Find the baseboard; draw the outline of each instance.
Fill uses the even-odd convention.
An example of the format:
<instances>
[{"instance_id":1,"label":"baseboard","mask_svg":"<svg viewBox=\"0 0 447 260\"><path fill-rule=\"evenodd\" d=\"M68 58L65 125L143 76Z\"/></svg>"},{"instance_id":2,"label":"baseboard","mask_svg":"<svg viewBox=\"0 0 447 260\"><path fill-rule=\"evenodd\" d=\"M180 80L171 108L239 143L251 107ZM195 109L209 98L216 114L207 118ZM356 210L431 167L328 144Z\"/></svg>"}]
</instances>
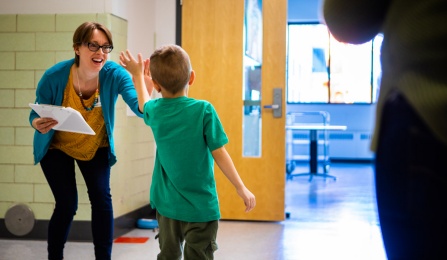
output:
<instances>
[{"instance_id":1,"label":"baseboard","mask_svg":"<svg viewBox=\"0 0 447 260\"><path fill-rule=\"evenodd\" d=\"M137 220L140 218L155 218L155 210L151 209L150 205L147 205L114 219L114 238L119 237L135 228ZM17 236L9 232L6 227L4 219L0 219L0 238L3 239L37 240L46 240L49 220L36 220L33 229L27 235L21 236ZM91 226L91 221L73 221L68 238L69 241L92 241Z\"/></svg>"}]
</instances>

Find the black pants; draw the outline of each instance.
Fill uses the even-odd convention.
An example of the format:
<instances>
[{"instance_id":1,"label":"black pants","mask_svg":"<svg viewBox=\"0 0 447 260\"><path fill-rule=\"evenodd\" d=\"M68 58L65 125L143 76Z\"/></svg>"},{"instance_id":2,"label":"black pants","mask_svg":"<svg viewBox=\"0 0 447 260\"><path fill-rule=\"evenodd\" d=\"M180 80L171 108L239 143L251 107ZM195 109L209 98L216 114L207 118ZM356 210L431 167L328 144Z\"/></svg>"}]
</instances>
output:
<instances>
[{"instance_id":1,"label":"black pants","mask_svg":"<svg viewBox=\"0 0 447 260\"><path fill-rule=\"evenodd\" d=\"M48 230L48 258L59 260L63 258L63 251L78 204L78 198L76 181L75 176L75 159L56 149L50 149L40 163L43 171L51 189L56 202L54 211L50 220ZM96 259L107 260L111 260L111 255L113 239L113 212L111 195L110 190L110 168L108 162L108 148L100 148L93 159L89 161L76 161L86 184L92 210L92 233Z\"/></svg>"},{"instance_id":2,"label":"black pants","mask_svg":"<svg viewBox=\"0 0 447 260\"><path fill-rule=\"evenodd\" d=\"M389 260L428 260L447 259L447 252L446 248L447 236L447 146L435 137L418 115L402 96L397 95L387 103L384 108L382 124L375 165L377 202L380 222L385 249ZM439 120L447 120L446 117Z\"/></svg>"}]
</instances>

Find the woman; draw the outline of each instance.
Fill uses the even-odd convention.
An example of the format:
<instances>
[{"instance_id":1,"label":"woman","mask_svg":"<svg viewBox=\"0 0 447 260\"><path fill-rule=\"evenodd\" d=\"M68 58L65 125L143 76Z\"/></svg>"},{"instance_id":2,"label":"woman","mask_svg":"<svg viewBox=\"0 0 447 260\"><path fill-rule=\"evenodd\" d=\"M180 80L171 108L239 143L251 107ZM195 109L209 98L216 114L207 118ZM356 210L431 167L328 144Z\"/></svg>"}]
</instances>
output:
<instances>
[{"instance_id":1,"label":"woman","mask_svg":"<svg viewBox=\"0 0 447 260\"><path fill-rule=\"evenodd\" d=\"M36 92L36 103L70 107L79 111L90 126L95 131L96 135L88 135L62 131L56 131L52 129L58 122L50 118L41 118L32 110L29 119L32 127L36 129L34 139L34 154L35 164L40 163L42 169L55 198L55 208L49 223L48 232L48 259L63 259L63 249L67 239L72 221L77 209L77 193L74 162L76 161L85 181L87 188L92 210L92 233L96 259L111 259L114 220L110 187L110 170L116 161L113 135L115 115L115 106L119 93L135 114L142 116L138 109L138 101L131 77L120 65L111 61L107 61L109 53L113 50L112 36L109 30L101 24L93 22L85 22L76 29L73 37L74 59L60 62L47 70L39 82Z\"/></svg>"}]
</instances>

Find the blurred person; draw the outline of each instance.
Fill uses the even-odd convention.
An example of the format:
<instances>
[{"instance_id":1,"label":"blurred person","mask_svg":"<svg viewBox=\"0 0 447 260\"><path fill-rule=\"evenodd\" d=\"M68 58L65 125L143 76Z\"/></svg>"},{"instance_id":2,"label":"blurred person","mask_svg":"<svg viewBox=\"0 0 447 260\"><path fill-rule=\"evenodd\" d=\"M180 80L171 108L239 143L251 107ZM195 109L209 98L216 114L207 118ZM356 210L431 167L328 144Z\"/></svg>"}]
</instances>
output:
<instances>
[{"instance_id":1,"label":"blurred person","mask_svg":"<svg viewBox=\"0 0 447 260\"><path fill-rule=\"evenodd\" d=\"M375 131L371 146L375 154L375 177L378 211L383 240L388 259L393 260L447 259L447 253L444 249L447 231L447 171L443 163L447 155L447 74L445 70L445 61L447 57L447 0L325 0L323 6L323 17L330 31L338 41L356 44L367 42L382 32L384 37L381 52L382 78L377 106Z\"/></svg>"}]
</instances>

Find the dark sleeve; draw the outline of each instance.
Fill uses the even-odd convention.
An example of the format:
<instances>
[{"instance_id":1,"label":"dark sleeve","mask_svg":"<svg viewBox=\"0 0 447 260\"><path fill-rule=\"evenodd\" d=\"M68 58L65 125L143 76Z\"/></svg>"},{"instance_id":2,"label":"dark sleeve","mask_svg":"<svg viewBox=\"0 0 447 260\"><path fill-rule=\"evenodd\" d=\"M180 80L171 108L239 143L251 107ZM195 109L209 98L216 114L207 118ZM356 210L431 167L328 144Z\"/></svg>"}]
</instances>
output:
<instances>
[{"instance_id":1,"label":"dark sleeve","mask_svg":"<svg viewBox=\"0 0 447 260\"><path fill-rule=\"evenodd\" d=\"M381 31L383 22L385 18L388 7L391 0L324 0L323 7L323 18L331 33L338 41L356 44L364 43L372 39Z\"/></svg>"}]
</instances>

